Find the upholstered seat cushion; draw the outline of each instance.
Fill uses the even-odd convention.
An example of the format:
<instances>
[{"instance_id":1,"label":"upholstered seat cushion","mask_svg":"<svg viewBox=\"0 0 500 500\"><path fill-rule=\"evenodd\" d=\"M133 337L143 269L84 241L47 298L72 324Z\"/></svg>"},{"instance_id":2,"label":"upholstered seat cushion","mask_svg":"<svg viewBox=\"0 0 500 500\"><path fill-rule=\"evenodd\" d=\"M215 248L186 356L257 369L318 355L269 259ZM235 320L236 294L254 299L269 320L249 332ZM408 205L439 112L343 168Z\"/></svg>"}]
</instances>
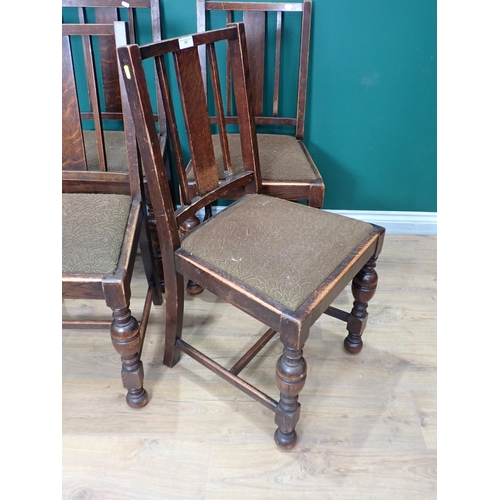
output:
<instances>
[{"instance_id":1,"label":"upholstered seat cushion","mask_svg":"<svg viewBox=\"0 0 500 500\"><path fill-rule=\"evenodd\" d=\"M62 272L72 274L105 274L112 273L116 270L127 225L131 202L130 196L113 194L63 193L62 198Z\"/></svg>"},{"instance_id":2,"label":"upholstered seat cushion","mask_svg":"<svg viewBox=\"0 0 500 500\"><path fill-rule=\"evenodd\" d=\"M128 169L128 160L127 156L124 131L104 131L104 140L106 156L108 171L115 172L126 172ZM83 130L88 169L93 171L100 170L99 165L97 148L96 135L95 131Z\"/></svg>"},{"instance_id":3,"label":"upholstered seat cushion","mask_svg":"<svg viewBox=\"0 0 500 500\"><path fill-rule=\"evenodd\" d=\"M312 182L318 179L296 138L288 135L268 134L257 134L261 173L263 181L285 181ZM228 140L233 171L236 174L243 172L243 164L239 134L228 134ZM219 179L224 180L224 170L219 135L212 136ZM195 180L191 163L187 169L188 180Z\"/></svg>"},{"instance_id":4,"label":"upholstered seat cushion","mask_svg":"<svg viewBox=\"0 0 500 500\"><path fill-rule=\"evenodd\" d=\"M190 254L267 296L292 311L296 310L343 261L349 254L373 229L371 224L288 201L263 195L247 195L202 225L187 234L181 243L181 247Z\"/></svg>"}]
</instances>

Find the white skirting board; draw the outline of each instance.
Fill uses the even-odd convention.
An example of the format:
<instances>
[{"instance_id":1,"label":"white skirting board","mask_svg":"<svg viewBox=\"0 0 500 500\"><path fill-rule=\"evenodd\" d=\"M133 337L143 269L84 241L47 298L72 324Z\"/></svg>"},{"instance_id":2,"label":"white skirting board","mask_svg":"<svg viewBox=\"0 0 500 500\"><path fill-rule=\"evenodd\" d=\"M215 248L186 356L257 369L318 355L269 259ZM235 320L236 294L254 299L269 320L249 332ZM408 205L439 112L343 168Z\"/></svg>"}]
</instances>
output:
<instances>
[{"instance_id":1,"label":"white skirting board","mask_svg":"<svg viewBox=\"0 0 500 500\"><path fill-rule=\"evenodd\" d=\"M387 234L398 234L437 235L437 213L435 212L372 211L340 210L335 210L325 209L325 211L365 221L385 227ZM213 216L224 207L213 207L212 210ZM201 221L205 212L201 211L197 214Z\"/></svg>"},{"instance_id":2,"label":"white skirting board","mask_svg":"<svg viewBox=\"0 0 500 500\"><path fill-rule=\"evenodd\" d=\"M387 234L400 234L437 235L437 212L413 212L391 211L374 211L326 210L326 211L335 213L356 219L358 219L385 227Z\"/></svg>"}]
</instances>

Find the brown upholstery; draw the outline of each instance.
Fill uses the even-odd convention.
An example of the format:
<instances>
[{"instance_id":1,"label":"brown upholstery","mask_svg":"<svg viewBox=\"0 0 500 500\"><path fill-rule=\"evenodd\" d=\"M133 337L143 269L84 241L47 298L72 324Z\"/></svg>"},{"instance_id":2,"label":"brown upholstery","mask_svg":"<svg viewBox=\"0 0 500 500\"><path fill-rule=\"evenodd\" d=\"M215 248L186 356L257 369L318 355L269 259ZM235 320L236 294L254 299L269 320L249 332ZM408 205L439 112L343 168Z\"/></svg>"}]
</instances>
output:
<instances>
[{"instance_id":1,"label":"brown upholstery","mask_svg":"<svg viewBox=\"0 0 500 500\"><path fill-rule=\"evenodd\" d=\"M269 181L286 181L309 182L319 179L312 169L301 147L295 137L275 134L257 134L258 145L262 179ZM236 174L243 172L243 166L239 134L228 134L228 140L233 171ZM219 136L215 133L212 137L219 179L225 179L221 148ZM188 180L195 180L191 163L187 169Z\"/></svg>"},{"instance_id":2,"label":"brown upholstery","mask_svg":"<svg viewBox=\"0 0 500 500\"><path fill-rule=\"evenodd\" d=\"M107 162L108 171L117 172L126 172L128 169L128 161L125 142L125 136L123 131L104 131L104 140ZM100 170L99 165L95 131L84 130L83 133L85 145L85 151L87 159L87 165L88 169L93 171Z\"/></svg>"},{"instance_id":3,"label":"brown upholstery","mask_svg":"<svg viewBox=\"0 0 500 500\"><path fill-rule=\"evenodd\" d=\"M306 206L263 195L250 195L231 205L231 210L221 212L203 225L187 234L181 245L184 250L279 303L294 312L343 261L349 254L373 229L372 225L361 221L325 212Z\"/></svg>"},{"instance_id":4,"label":"brown upholstery","mask_svg":"<svg viewBox=\"0 0 500 500\"><path fill-rule=\"evenodd\" d=\"M63 193L62 198L62 272L74 274L103 274L112 273L116 270L127 223L132 199L128 195L80 193Z\"/></svg>"}]
</instances>

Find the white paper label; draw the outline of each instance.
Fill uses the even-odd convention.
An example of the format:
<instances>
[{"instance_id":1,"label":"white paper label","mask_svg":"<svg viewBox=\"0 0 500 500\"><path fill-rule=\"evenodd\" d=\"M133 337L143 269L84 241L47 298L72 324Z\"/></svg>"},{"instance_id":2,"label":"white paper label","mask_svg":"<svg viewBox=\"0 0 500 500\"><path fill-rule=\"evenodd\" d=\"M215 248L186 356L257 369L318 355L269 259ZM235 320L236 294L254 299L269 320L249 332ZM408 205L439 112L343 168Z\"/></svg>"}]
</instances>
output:
<instances>
[{"instance_id":1,"label":"white paper label","mask_svg":"<svg viewBox=\"0 0 500 500\"><path fill-rule=\"evenodd\" d=\"M194 46L194 44L192 36L187 36L185 37L179 38L179 47L180 49L184 49L189 48Z\"/></svg>"},{"instance_id":2,"label":"white paper label","mask_svg":"<svg viewBox=\"0 0 500 500\"><path fill-rule=\"evenodd\" d=\"M130 7L130 4L128 2L122 1L121 4L123 7L128 8Z\"/></svg>"}]
</instances>

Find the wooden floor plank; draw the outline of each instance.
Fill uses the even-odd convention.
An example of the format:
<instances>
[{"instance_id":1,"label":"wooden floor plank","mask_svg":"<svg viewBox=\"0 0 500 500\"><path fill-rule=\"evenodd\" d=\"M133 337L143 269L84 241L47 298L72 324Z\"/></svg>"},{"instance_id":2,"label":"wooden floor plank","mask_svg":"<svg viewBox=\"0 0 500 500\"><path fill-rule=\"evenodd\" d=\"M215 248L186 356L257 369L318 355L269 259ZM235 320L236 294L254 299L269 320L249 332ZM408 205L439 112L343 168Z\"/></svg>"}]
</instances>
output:
<instances>
[{"instance_id":1,"label":"wooden floor plank","mask_svg":"<svg viewBox=\"0 0 500 500\"><path fill-rule=\"evenodd\" d=\"M206 499L232 499L236 498L257 499L277 498L282 499L314 498L329 499L383 499L419 499L426 500L435 496L435 461L433 453L422 451L389 451L385 449L364 448L364 452L360 454L356 448L349 450L337 448L331 445L302 448L291 452L281 453L275 449L249 445L240 450L222 444L212 445Z\"/></svg>"},{"instance_id":2,"label":"wooden floor plank","mask_svg":"<svg viewBox=\"0 0 500 500\"><path fill-rule=\"evenodd\" d=\"M356 357L345 352L341 345L346 334L345 323L324 315L313 327L303 352L308 364L307 382L299 397L302 407L297 447L288 453L277 449L273 439L275 427L273 413L186 356L171 370L162 365L164 316L163 307L153 306L142 356L145 374L145 387L151 397L148 406L136 411L127 406L120 376L121 364L106 330L62 330L62 423L63 445L62 484L64 500L94 499L119 500L273 498L364 499L432 499L436 497L437 414L436 393L436 236L388 235L378 264L379 288L369 307L369 322L364 334L364 350ZM186 296L184 339L229 368L267 328L205 291L197 297ZM273 340L240 375L277 399L274 369L282 348L279 340ZM63 301L63 317L101 317L110 313L102 303L91 301ZM140 312L145 291L143 272L138 261L138 275L133 279L132 310ZM347 286L334 304L349 311L353 299Z\"/></svg>"}]
</instances>

